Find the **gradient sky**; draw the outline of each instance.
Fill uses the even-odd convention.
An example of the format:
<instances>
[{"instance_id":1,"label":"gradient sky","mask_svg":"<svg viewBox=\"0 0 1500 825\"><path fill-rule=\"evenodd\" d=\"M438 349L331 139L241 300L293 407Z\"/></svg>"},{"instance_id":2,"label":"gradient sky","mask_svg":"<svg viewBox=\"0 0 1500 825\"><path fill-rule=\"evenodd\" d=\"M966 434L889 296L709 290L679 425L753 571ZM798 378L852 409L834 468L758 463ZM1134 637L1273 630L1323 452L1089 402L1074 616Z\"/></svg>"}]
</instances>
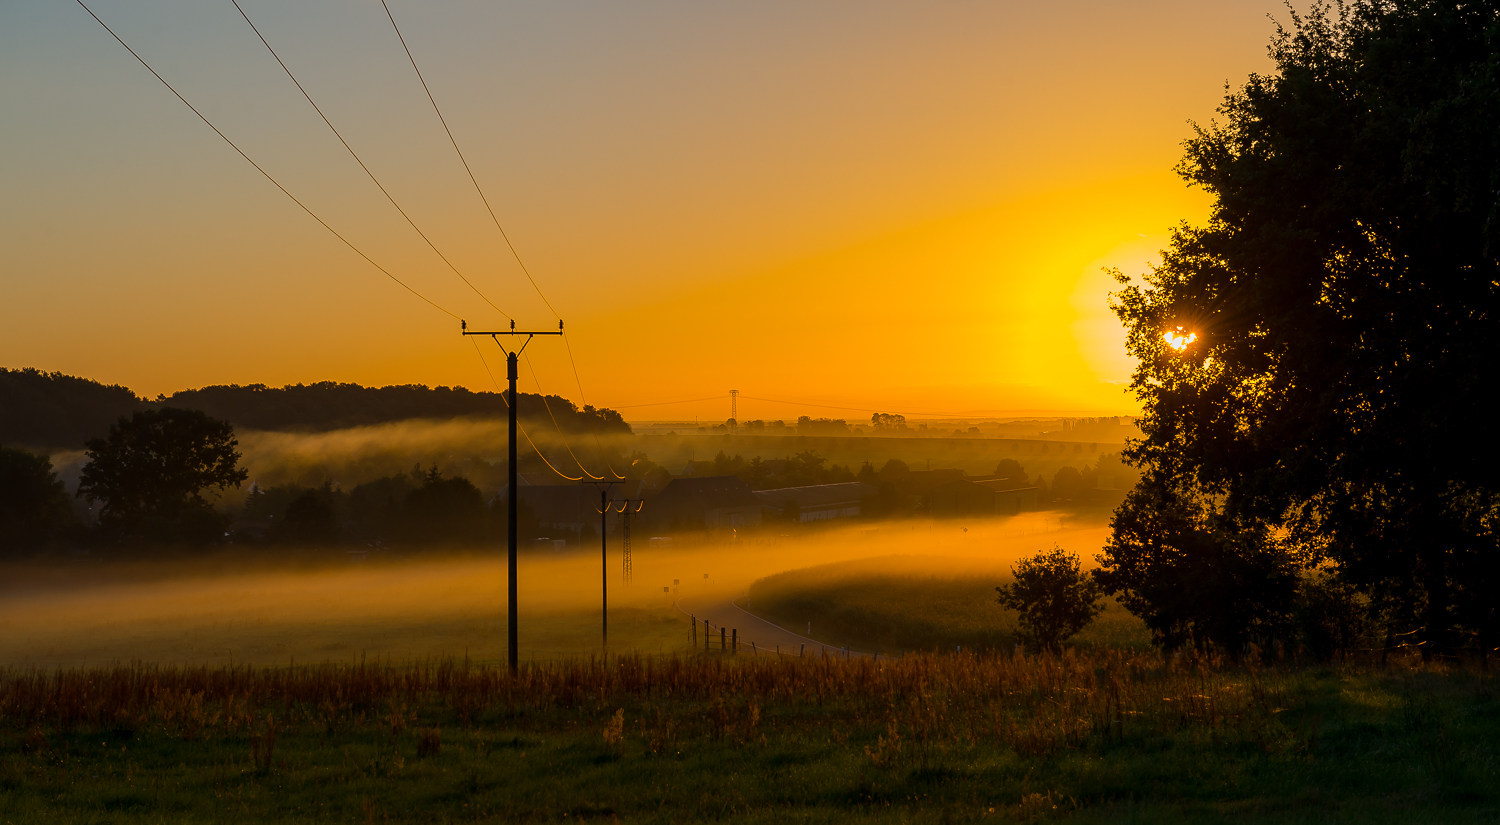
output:
<instances>
[{"instance_id":1,"label":"gradient sky","mask_svg":"<svg viewBox=\"0 0 1500 825\"><path fill-rule=\"evenodd\" d=\"M802 3L391 2L392 11L507 232L566 325L588 402L621 407L630 419L728 416L727 389L758 400L741 401L741 419L823 414L856 418L867 408L913 413L1132 412L1121 333L1105 306L1105 265L1140 273L1178 220L1202 221L1208 201L1171 173L1192 120L1209 121L1228 84L1269 68L1265 45L1285 7L1270 2ZM5 0L0 22L0 367L34 366L126 385L146 396L211 383L343 381L492 387L471 342L458 336L457 322L402 290L329 235L215 136L71 0ZM459 281L387 205L226 0L90 0L93 10L261 165L382 265L477 327L505 321ZM557 326L495 233L376 0L241 0L241 5L366 162L455 264L525 328ZM543 390L579 397L565 350L556 339L538 339L529 349Z\"/></svg>"}]
</instances>

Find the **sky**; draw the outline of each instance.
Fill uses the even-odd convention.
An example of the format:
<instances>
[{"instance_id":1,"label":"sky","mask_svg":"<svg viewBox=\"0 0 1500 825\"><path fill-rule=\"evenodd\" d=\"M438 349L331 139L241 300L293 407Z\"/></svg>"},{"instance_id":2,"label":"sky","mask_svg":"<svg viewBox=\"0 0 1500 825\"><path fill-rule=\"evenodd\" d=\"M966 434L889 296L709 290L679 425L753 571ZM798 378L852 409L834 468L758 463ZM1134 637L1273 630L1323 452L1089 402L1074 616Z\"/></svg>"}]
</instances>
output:
<instances>
[{"instance_id":1,"label":"sky","mask_svg":"<svg viewBox=\"0 0 1500 825\"><path fill-rule=\"evenodd\" d=\"M378 0L239 0L242 8L362 159L478 295L403 221L299 93L229 0L85 0L93 11L251 158L351 243L444 312L394 282L319 225L193 115L73 0L5 0L0 22L0 367L38 367L124 385L147 397L206 384L335 381L495 388L504 360L493 341L461 337L457 315L477 329L518 328L569 331L529 343L520 386L619 409L630 419L726 419L729 389L740 389L739 418L1002 415L1134 413L1123 334L1108 308L1106 266L1141 274L1178 223L1203 221L1210 201L1172 173L1193 122L1209 123L1226 89L1270 68L1265 48L1284 7L1270 2L614 3L389 0L391 11L487 200L540 290L533 289L486 212Z\"/></svg>"}]
</instances>

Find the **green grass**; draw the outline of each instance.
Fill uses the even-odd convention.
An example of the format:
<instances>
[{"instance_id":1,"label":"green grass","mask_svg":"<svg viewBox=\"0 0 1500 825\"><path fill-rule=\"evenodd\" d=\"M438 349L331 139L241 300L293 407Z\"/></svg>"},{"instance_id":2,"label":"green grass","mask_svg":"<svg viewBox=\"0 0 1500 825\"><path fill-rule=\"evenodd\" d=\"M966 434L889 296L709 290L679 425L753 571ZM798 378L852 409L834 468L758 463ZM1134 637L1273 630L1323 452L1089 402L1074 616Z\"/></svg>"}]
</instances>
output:
<instances>
[{"instance_id":1,"label":"green grass","mask_svg":"<svg viewBox=\"0 0 1500 825\"><path fill-rule=\"evenodd\" d=\"M413 669L353 668L176 670L141 668L46 674L4 673L0 699L0 823L73 822L613 821L864 822L1059 821L1090 822L1482 822L1500 819L1500 707L1479 674L1403 662L1384 672L1359 668L1250 671L1211 663L1164 664L1154 656L1103 652L1059 661L960 656L916 657L892 663L713 658L589 661L527 669L520 680L454 663Z\"/></svg>"},{"instance_id":2,"label":"green grass","mask_svg":"<svg viewBox=\"0 0 1500 825\"><path fill-rule=\"evenodd\" d=\"M760 579L750 586L746 609L800 633L810 622L814 639L859 650L887 652L953 650L958 646L975 651L1012 650L1017 613L1003 609L996 602L995 586L1010 580L1009 574L968 573L943 577L922 571L936 567L930 559L893 557L825 565L786 572ZM1075 646L1145 648L1151 640L1143 624L1112 600L1106 600L1106 611L1072 641Z\"/></svg>"}]
</instances>

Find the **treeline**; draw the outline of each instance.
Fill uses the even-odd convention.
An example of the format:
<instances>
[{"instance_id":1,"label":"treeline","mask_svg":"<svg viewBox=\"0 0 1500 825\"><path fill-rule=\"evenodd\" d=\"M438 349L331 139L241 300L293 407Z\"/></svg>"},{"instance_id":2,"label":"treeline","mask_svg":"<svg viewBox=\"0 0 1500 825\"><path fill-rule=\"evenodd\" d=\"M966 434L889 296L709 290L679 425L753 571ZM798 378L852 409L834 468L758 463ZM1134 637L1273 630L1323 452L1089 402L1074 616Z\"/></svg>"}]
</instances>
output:
<instances>
[{"instance_id":1,"label":"treeline","mask_svg":"<svg viewBox=\"0 0 1500 825\"><path fill-rule=\"evenodd\" d=\"M104 435L116 420L140 410L168 407L197 410L245 429L316 432L414 419L449 419L459 417L503 417L509 413L501 393L471 391L461 387L412 385L369 387L346 383L324 382L275 388L264 385L217 385L159 396L154 400L142 399L124 387L31 368L12 370L0 368L0 443L45 450L81 448L87 440ZM529 421L545 421L550 430L553 417L565 433L631 433L630 427L616 410L585 405L581 408L562 396L520 393L519 415Z\"/></svg>"},{"instance_id":2,"label":"treeline","mask_svg":"<svg viewBox=\"0 0 1500 825\"><path fill-rule=\"evenodd\" d=\"M329 482L313 489L292 483L252 489L230 540L240 544L281 544L302 547L350 547L382 550L391 547L473 546L488 541L502 541L506 533L506 503L501 497L489 502L466 476L445 476L437 466L423 470L419 465L409 473L400 473L361 484L346 492ZM535 533L535 520L524 501L518 503L518 532L527 539Z\"/></svg>"}]
</instances>

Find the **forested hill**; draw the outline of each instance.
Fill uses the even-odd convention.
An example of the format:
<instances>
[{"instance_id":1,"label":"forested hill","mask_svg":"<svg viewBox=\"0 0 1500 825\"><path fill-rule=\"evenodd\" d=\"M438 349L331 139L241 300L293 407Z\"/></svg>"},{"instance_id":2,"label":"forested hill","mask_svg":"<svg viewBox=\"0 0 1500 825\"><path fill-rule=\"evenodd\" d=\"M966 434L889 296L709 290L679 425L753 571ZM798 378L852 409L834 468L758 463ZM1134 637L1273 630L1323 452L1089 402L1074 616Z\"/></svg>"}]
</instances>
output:
<instances>
[{"instance_id":1,"label":"forested hill","mask_svg":"<svg viewBox=\"0 0 1500 825\"><path fill-rule=\"evenodd\" d=\"M80 449L89 438L102 437L116 418L145 407L179 407L199 410L247 429L321 431L420 418L505 417L507 408L500 393L418 385L375 387L329 382L273 388L262 385L220 385L181 391L151 400L139 398L126 388L34 369L0 370L0 444L49 449ZM561 396L545 397L560 427L567 432L627 433L631 430L617 411L586 406L581 409ZM520 410L523 419L545 419L548 415L541 395L521 393Z\"/></svg>"},{"instance_id":2,"label":"forested hill","mask_svg":"<svg viewBox=\"0 0 1500 825\"><path fill-rule=\"evenodd\" d=\"M147 402L123 386L106 384L57 372L47 373L31 368L12 370L0 368L0 445L39 448L81 449L87 439L106 434L110 425L119 418L145 406Z\"/></svg>"}]
</instances>

